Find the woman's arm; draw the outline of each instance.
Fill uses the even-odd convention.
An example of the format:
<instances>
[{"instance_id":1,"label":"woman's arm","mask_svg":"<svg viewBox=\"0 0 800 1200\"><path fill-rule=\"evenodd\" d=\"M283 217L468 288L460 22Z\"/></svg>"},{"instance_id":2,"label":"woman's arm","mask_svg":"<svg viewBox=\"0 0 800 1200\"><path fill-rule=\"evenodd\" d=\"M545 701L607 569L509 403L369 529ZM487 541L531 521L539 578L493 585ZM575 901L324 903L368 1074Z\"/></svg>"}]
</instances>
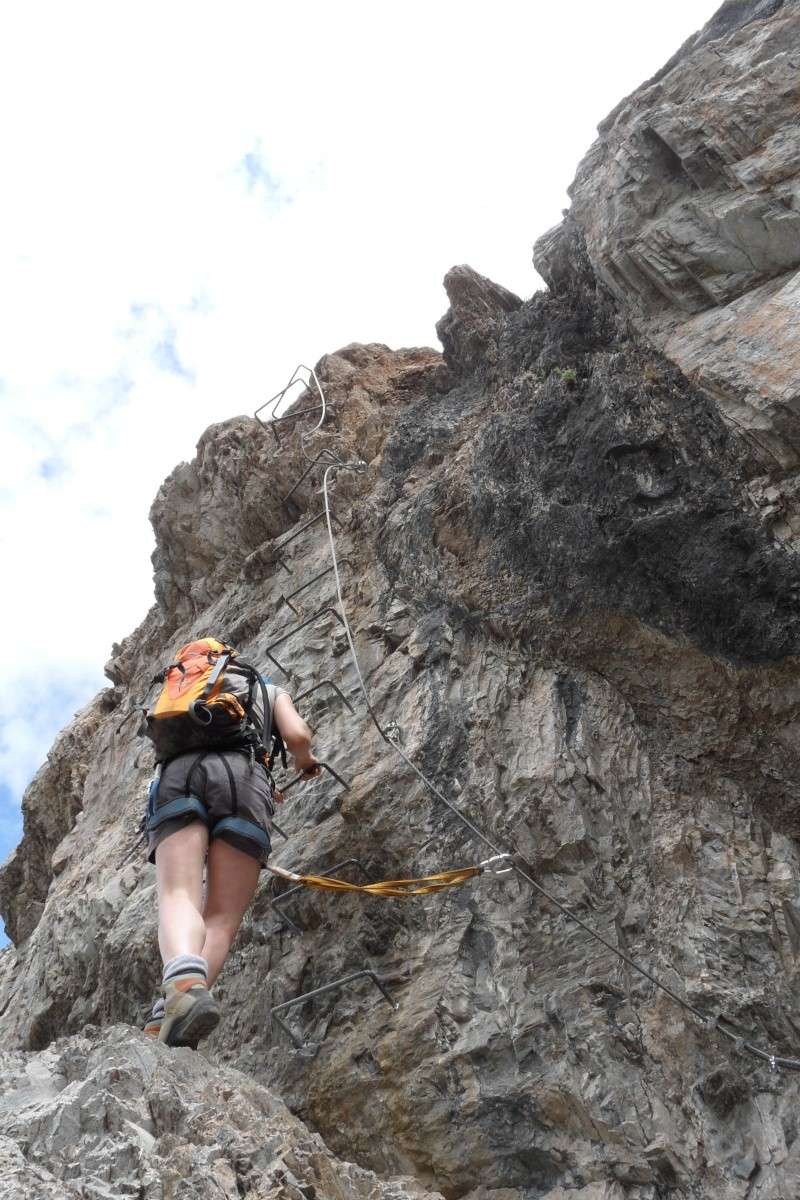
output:
<instances>
[{"instance_id":1,"label":"woman's arm","mask_svg":"<svg viewBox=\"0 0 800 1200\"><path fill-rule=\"evenodd\" d=\"M276 698L273 714L275 723L287 749L293 756L296 769L310 776L319 774L318 761L311 750L312 731L296 710L290 697L283 693Z\"/></svg>"}]
</instances>

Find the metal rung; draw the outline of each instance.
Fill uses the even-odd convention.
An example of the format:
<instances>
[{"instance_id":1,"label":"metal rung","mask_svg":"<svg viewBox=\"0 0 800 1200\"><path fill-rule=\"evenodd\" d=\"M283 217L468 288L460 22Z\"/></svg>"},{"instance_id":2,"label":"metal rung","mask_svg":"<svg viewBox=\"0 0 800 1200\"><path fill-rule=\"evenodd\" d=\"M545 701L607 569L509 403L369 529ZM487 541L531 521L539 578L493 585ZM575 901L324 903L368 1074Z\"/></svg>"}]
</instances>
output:
<instances>
[{"instance_id":1,"label":"metal rung","mask_svg":"<svg viewBox=\"0 0 800 1200\"><path fill-rule=\"evenodd\" d=\"M309 696L321 688L327 686L334 690L343 703L352 714L354 714L354 709L341 690L332 680L324 679L292 699L295 706L301 701Z\"/></svg>"},{"instance_id":2,"label":"metal rung","mask_svg":"<svg viewBox=\"0 0 800 1200\"><path fill-rule=\"evenodd\" d=\"M368 977L379 991L390 1006L396 1011L398 1007L381 981L373 970L364 969L312 990L297 997L273 1007L270 1014L272 1019L278 1024L297 1049L301 1050L306 1046L306 1042L293 1032L285 1021L280 1017L278 1013L334 990L345 986L359 979Z\"/></svg>"},{"instance_id":3,"label":"metal rung","mask_svg":"<svg viewBox=\"0 0 800 1200\"><path fill-rule=\"evenodd\" d=\"M303 364L298 364L288 382L281 390L256 409L254 416L265 428L270 428L276 441L276 445L281 449L281 443L275 425L284 420L294 419L315 412L322 412L324 417L326 409L325 399L314 369L308 367ZM278 405L291 389L299 384L310 392L312 379L320 397L320 404L309 409L294 413L285 414L279 417L275 415ZM261 418L260 413L271 404L272 408L270 416L266 421ZM307 371L310 377L308 381L298 374L302 370Z\"/></svg>"},{"instance_id":4,"label":"metal rung","mask_svg":"<svg viewBox=\"0 0 800 1200\"><path fill-rule=\"evenodd\" d=\"M275 819L270 819L270 828L279 834L284 840L288 840L288 836L280 826L273 820Z\"/></svg>"},{"instance_id":5,"label":"metal rung","mask_svg":"<svg viewBox=\"0 0 800 1200\"><path fill-rule=\"evenodd\" d=\"M285 507L293 494L314 468L323 457L327 456L331 462L335 463L339 461L334 452L327 448L323 448L314 458L309 465L290 490L283 498L281 502Z\"/></svg>"},{"instance_id":6,"label":"metal rung","mask_svg":"<svg viewBox=\"0 0 800 1200\"><path fill-rule=\"evenodd\" d=\"M344 624L341 616L334 607L327 606L300 623L294 623L289 627L284 626L280 636L268 644L266 648L267 652L289 639L295 634L314 622L324 615L329 614L333 615L340 624Z\"/></svg>"},{"instance_id":7,"label":"metal rung","mask_svg":"<svg viewBox=\"0 0 800 1200\"><path fill-rule=\"evenodd\" d=\"M296 933L302 934L303 930L278 907L304 888L304 884L297 884L272 900L272 907L278 917L287 928ZM355 858L349 858L318 874L324 877L330 876L351 865L356 867L360 872L365 882L370 883L374 881L366 870L361 861Z\"/></svg>"},{"instance_id":8,"label":"metal rung","mask_svg":"<svg viewBox=\"0 0 800 1200\"><path fill-rule=\"evenodd\" d=\"M320 610L309 618L302 622L293 624L287 632L282 632L280 636L268 645L263 652L278 668L286 678L291 678L291 674L271 653L272 649L286 641L294 635L326 614L332 614L340 624L345 625L341 616L333 607L327 607Z\"/></svg>"},{"instance_id":9,"label":"metal rung","mask_svg":"<svg viewBox=\"0 0 800 1200\"><path fill-rule=\"evenodd\" d=\"M264 652L266 656L279 671L289 680L292 678L292 674L272 655L268 652Z\"/></svg>"},{"instance_id":10,"label":"metal rung","mask_svg":"<svg viewBox=\"0 0 800 1200\"><path fill-rule=\"evenodd\" d=\"M341 776L328 763L318 760L316 765L332 775L345 791L351 791L349 783ZM304 780L308 781L309 776L302 772L285 785L281 785L279 789L284 794L298 783Z\"/></svg>"},{"instance_id":11,"label":"metal rung","mask_svg":"<svg viewBox=\"0 0 800 1200\"><path fill-rule=\"evenodd\" d=\"M278 600L278 605L285 603L296 615L300 615L297 609L291 602L300 592L311 586L330 573L334 571L334 567L330 566L309 580L304 583L287 596L282 595ZM339 564L346 563L350 564L350 559L346 557L338 559Z\"/></svg>"},{"instance_id":12,"label":"metal rung","mask_svg":"<svg viewBox=\"0 0 800 1200\"><path fill-rule=\"evenodd\" d=\"M256 570L260 570L266 566L278 566L291 576L293 572L289 566L275 552L274 548L269 540L256 549L245 561L245 569L247 569L247 563L251 560L255 559L260 560L257 565ZM266 562L262 561L266 558Z\"/></svg>"},{"instance_id":13,"label":"metal rung","mask_svg":"<svg viewBox=\"0 0 800 1200\"><path fill-rule=\"evenodd\" d=\"M308 409L296 412L284 414L280 416L270 418L269 422L270 426L283 421L296 419L301 416L316 412L321 410L323 406L320 404Z\"/></svg>"},{"instance_id":14,"label":"metal rung","mask_svg":"<svg viewBox=\"0 0 800 1200\"><path fill-rule=\"evenodd\" d=\"M306 415L322 411L323 407L321 404L314 407L294 413L286 414L279 417L273 417L266 423L260 422L270 429L275 439L278 449L282 449L282 444L275 427L277 423L287 420L293 420Z\"/></svg>"},{"instance_id":15,"label":"metal rung","mask_svg":"<svg viewBox=\"0 0 800 1200\"><path fill-rule=\"evenodd\" d=\"M288 573L292 573L291 569L282 562L278 556L279 552L281 551L299 536L321 520L325 519L326 513L322 511L303 525L288 537L271 548L272 553ZM342 526L335 514L331 514L333 520L341 530Z\"/></svg>"},{"instance_id":16,"label":"metal rung","mask_svg":"<svg viewBox=\"0 0 800 1200\"><path fill-rule=\"evenodd\" d=\"M254 416L266 426L267 422L261 421L259 414L271 404L273 406L272 413L274 413L278 405L285 395L295 386L299 384L310 391L309 381L304 380L298 373L302 370L306 370L313 374L308 367L301 363L296 366L286 385L256 409ZM272 414L268 420L273 420Z\"/></svg>"}]
</instances>

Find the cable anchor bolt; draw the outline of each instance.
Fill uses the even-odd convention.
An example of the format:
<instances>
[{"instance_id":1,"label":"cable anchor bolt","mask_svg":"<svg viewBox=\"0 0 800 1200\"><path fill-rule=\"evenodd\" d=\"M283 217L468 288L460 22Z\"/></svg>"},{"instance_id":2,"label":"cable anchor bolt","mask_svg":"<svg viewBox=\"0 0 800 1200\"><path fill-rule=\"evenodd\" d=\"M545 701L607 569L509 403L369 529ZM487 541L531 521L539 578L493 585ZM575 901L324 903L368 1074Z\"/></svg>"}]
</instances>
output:
<instances>
[{"instance_id":1,"label":"cable anchor bolt","mask_svg":"<svg viewBox=\"0 0 800 1200\"><path fill-rule=\"evenodd\" d=\"M512 854L506 852L491 857L479 863L478 865L482 871L487 871L492 874L498 876L510 873L513 869ZM500 868L501 863L509 864Z\"/></svg>"}]
</instances>

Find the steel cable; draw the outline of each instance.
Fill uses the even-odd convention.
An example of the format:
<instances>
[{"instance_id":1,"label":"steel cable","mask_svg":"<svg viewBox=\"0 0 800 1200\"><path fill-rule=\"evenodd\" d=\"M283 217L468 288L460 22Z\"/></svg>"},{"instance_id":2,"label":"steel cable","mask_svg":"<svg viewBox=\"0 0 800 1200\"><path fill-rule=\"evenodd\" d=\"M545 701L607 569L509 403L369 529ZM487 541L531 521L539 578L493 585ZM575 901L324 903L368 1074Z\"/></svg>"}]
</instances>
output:
<instances>
[{"instance_id":1,"label":"steel cable","mask_svg":"<svg viewBox=\"0 0 800 1200\"><path fill-rule=\"evenodd\" d=\"M632 969L697 1018L707 1027L713 1026L738 1047L767 1062L772 1070L782 1067L800 1072L800 1060L769 1054L725 1027L721 1022L732 1022L722 1015L711 1018L660 980L655 975L609 941L568 907L542 887L532 876L533 867L517 848L505 850L469 819L414 763L383 728L373 707L361 669L344 601L333 530L328 485L329 473L343 470L364 471L367 464L359 462L328 465L324 473L322 487L327 530L340 613L359 687L372 722L383 741L392 748L435 797L478 839L497 854L511 854L510 864L517 875L525 881L563 914Z\"/></svg>"}]
</instances>

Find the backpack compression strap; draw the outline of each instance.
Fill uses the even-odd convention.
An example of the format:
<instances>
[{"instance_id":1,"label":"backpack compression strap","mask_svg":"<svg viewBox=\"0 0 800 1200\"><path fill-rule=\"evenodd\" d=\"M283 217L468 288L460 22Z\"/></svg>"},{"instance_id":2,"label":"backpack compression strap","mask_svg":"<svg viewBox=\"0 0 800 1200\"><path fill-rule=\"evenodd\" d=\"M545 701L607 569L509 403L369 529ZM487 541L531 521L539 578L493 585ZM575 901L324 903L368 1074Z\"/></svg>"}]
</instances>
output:
<instances>
[{"instance_id":1,"label":"backpack compression strap","mask_svg":"<svg viewBox=\"0 0 800 1200\"><path fill-rule=\"evenodd\" d=\"M259 685L261 692L264 717L261 734L263 743L267 752L271 753L272 733L272 711L266 685L259 671L251 664L237 657L236 665L252 672Z\"/></svg>"},{"instance_id":2,"label":"backpack compression strap","mask_svg":"<svg viewBox=\"0 0 800 1200\"><path fill-rule=\"evenodd\" d=\"M230 651L226 651L219 655L219 656L207 682L204 694L204 699L210 696L217 681L233 656Z\"/></svg>"}]
</instances>

